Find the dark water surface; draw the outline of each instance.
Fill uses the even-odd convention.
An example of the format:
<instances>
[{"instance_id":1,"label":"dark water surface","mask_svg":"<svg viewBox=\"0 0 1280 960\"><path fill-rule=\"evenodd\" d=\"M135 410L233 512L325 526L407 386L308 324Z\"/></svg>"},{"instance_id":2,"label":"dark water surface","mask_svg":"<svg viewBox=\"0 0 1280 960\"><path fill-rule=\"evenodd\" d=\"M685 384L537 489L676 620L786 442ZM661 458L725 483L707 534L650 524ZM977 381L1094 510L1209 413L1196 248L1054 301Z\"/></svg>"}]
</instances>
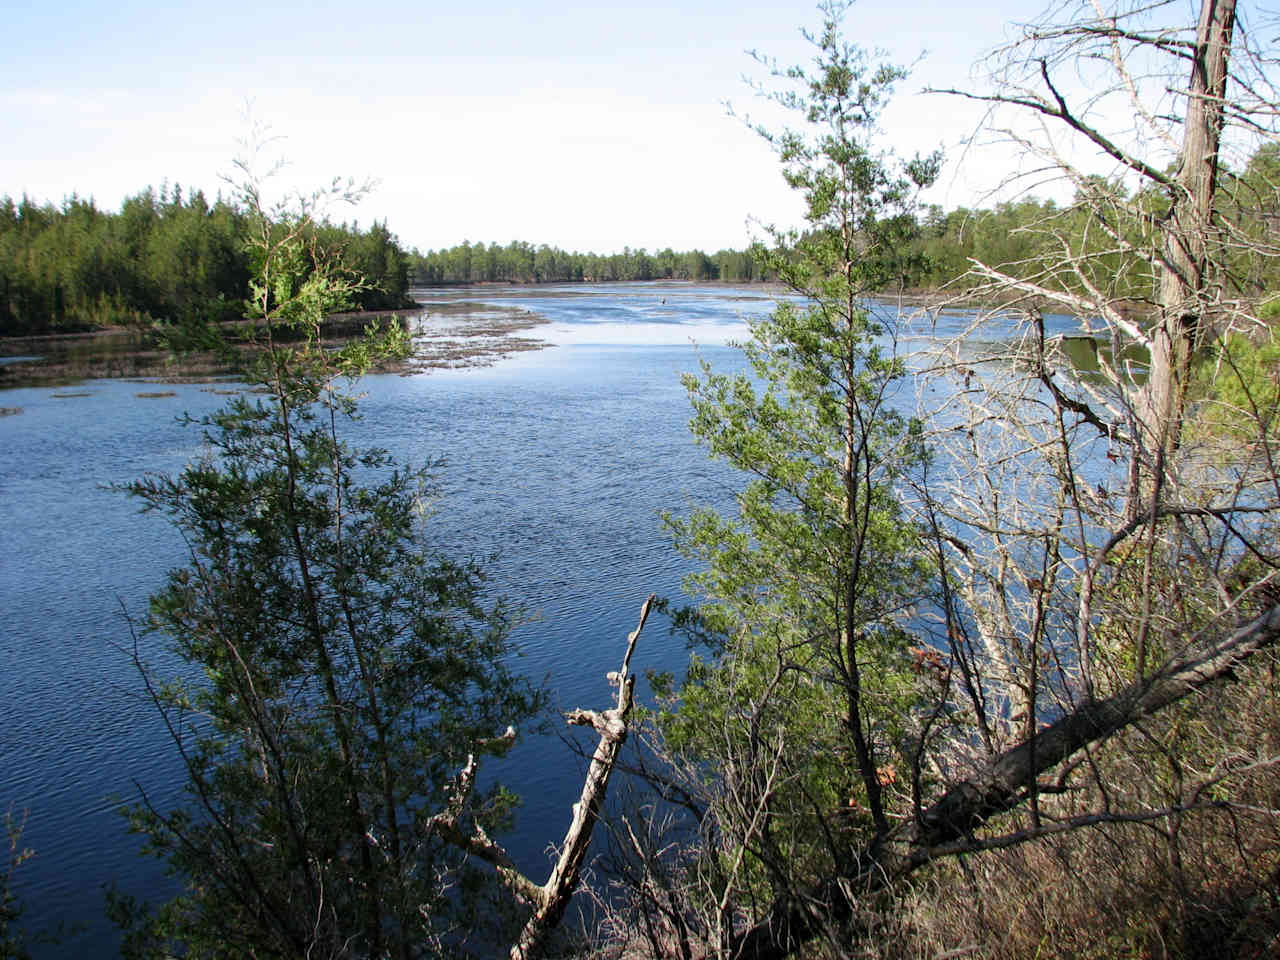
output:
<instances>
[{"instance_id":1,"label":"dark water surface","mask_svg":"<svg viewBox=\"0 0 1280 960\"><path fill-rule=\"evenodd\" d=\"M596 287L490 288L454 295L536 312L551 322L531 332L554 345L482 368L363 380L362 420L346 437L352 444L385 446L403 461L448 458L438 475L443 493L430 527L433 543L448 555L499 556L488 568L496 590L522 604L538 618L519 628L520 670L549 686L556 706L603 708L611 692L603 676L615 668L644 598L651 592L675 596L688 563L673 553L657 514L691 502L729 504L735 480L694 446L687 432L688 402L677 375L696 369L699 353L723 370L740 363L725 341L745 336L744 318L770 310L773 295L761 289L633 284ZM98 380L75 388L5 390L0 403L23 411L0 420L0 810L27 816L23 844L36 852L17 874L28 931L65 925L71 932L62 944L40 947L37 956L113 956L119 939L103 917L102 887L109 883L144 899L173 891L158 862L140 856L116 809L143 785L161 808L178 800L181 772L156 714L138 695L127 615L138 619L169 568L185 562L184 544L162 518L140 515L130 498L106 488L154 471L175 472L200 451L200 435L175 419L185 411L196 417L226 402L207 385L164 386L176 396L140 398L152 385ZM493 773L525 798L516 836L505 838L516 861L538 881L546 877L546 844L561 837L581 785L579 762L557 737L541 737L522 743ZM659 619L650 623L635 660L639 669L680 669L687 657L682 644ZM143 658L174 671L157 638L141 639Z\"/></svg>"}]
</instances>

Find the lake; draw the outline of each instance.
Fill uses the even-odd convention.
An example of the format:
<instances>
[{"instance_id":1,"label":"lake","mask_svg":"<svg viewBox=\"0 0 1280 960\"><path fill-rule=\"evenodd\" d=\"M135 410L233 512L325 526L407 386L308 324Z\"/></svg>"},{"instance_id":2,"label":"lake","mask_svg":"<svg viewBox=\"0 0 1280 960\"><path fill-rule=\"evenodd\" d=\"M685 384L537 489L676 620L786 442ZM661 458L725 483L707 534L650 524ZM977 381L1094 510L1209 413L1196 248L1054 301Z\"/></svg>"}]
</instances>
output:
<instances>
[{"instance_id":1,"label":"lake","mask_svg":"<svg viewBox=\"0 0 1280 960\"><path fill-rule=\"evenodd\" d=\"M438 474L442 495L430 527L432 545L449 555L487 557L491 585L533 615L515 635L523 653L517 669L547 685L556 708L608 706L607 672L616 669L643 600L651 592L675 597L689 563L673 552L658 515L691 503L730 504L737 480L721 466L709 462L687 434L688 402L678 374L697 369L699 355L725 371L740 364L728 340L745 336L745 319L769 311L775 295L766 289L691 285L619 284L456 290L450 296L535 312L549 322L526 333L552 345L483 367L363 379L362 419L346 436L353 444L383 446L405 462L447 457ZM202 450L198 431L177 423L182 412L197 416L223 405L228 385L163 385L103 379L74 387L4 390L0 406L23 411L0 419L0 663L0 809L27 816L23 842L36 853L17 873L26 930L66 927L64 942L37 948L37 956L113 956L119 940L103 915L102 887L110 883L141 898L166 896L173 888L159 862L141 856L116 809L143 785L162 808L178 800L182 774L154 709L143 699L131 659L130 618L140 618L167 570L186 561L183 543L162 518L138 514L136 502L108 488L152 471L175 472ZM505 838L518 865L540 882L549 868L546 846L562 836L581 785L579 761L557 735L528 739L490 773L524 797L516 837ZM634 661L637 669L680 669L688 655L657 617L647 627ZM143 659L176 672L157 637L140 640ZM968 317L958 313L927 334L957 332Z\"/></svg>"},{"instance_id":2,"label":"lake","mask_svg":"<svg viewBox=\"0 0 1280 960\"><path fill-rule=\"evenodd\" d=\"M536 617L518 630L522 672L547 683L557 707L607 706L606 673L616 667L643 600L650 592L675 594L685 567L660 530L659 510L726 495L728 478L703 458L686 433L687 401L677 375L698 365L691 338L718 364L732 361L724 340L743 333L743 317L767 311L772 303L761 290L636 287L485 290L464 296L531 309L550 322L530 332L554 345L488 366L411 377L377 376L362 380L362 419L347 436L352 443L388 447L399 459L417 462L444 456L437 513L429 527L434 545L450 555L499 556L488 567L493 585ZM199 432L176 422L184 411L198 416L226 402L210 385L160 385L93 380L77 387L6 390L0 405L23 410L0 420L0 608L6 613L0 631L0 770L0 807L28 816L22 842L37 854L17 874L27 930L67 925L67 941L38 951L43 956L115 954L116 937L103 917L102 886L111 882L142 897L172 890L159 863L142 857L115 809L144 783L162 805L177 799L181 773L154 710L142 700L131 660L128 617L140 618L167 570L185 561L183 543L162 518L140 515L131 499L106 488L153 471L175 472L201 451ZM544 846L562 833L580 786L578 762L556 736L526 742L494 772L526 798L511 852L534 877L546 876ZM636 658L639 668L679 666L685 653L660 620L651 622ZM168 667L158 638L143 638L143 658Z\"/></svg>"}]
</instances>

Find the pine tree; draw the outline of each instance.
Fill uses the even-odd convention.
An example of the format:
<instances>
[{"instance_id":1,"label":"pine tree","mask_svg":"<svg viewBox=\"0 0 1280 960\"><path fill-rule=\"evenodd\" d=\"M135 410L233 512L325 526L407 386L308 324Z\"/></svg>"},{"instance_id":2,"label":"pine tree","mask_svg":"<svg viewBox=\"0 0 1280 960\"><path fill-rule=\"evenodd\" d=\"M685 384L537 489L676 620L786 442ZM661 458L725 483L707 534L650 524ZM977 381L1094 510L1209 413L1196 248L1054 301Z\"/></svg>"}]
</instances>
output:
<instances>
[{"instance_id":1,"label":"pine tree","mask_svg":"<svg viewBox=\"0 0 1280 960\"><path fill-rule=\"evenodd\" d=\"M924 587L916 532L901 514L894 493L895 479L922 456L914 424L893 405L905 366L894 350L894 318L869 298L909 277L914 195L937 175L938 157L902 162L876 148L877 118L903 69L879 63L840 37L841 5L831 5L821 34L808 37L817 50L813 66L772 71L782 88L767 95L806 120L803 130L759 131L777 149L788 183L806 199L804 231L771 231L772 248L760 250L763 265L795 294L765 319L752 323L744 352L751 372L727 376L705 364L701 375L685 377L695 413L690 427L701 444L749 477L733 518L705 509L669 522L681 550L706 565L689 583L700 605L683 619L710 646L709 660L696 660L673 709L658 719L666 750L711 772L713 829L703 829L725 845L717 853L717 895L723 904L785 893L833 862L848 845L888 834L890 809L885 789L908 747L902 723L912 684L903 615Z\"/></svg>"}]
</instances>

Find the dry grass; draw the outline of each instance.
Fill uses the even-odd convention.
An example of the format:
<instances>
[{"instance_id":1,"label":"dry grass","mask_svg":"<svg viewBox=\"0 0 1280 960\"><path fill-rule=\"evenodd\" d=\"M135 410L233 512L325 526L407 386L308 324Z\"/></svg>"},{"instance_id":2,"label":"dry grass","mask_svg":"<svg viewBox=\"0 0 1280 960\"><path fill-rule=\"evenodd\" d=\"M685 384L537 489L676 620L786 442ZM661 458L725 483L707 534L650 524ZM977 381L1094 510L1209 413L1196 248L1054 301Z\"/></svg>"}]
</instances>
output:
<instances>
[{"instance_id":1,"label":"dry grass","mask_svg":"<svg viewBox=\"0 0 1280 960\"><path fill-rule=\"evenodd\" d=\"M1175 806L1196 807L1146 824L1113 823L942 864L899 903L904 915L898 940L880 954L898 960L947 957L1053 960L1258 960L1280 956L1280 690L1274 661L1252 666L1247 675L1212 698L1114 740L1082 764L1069 794L1042 801L1042 822L1087 811L1153 810ZM1031 827L1029 816L997 825L1002 830Z\"/></svg>"}]
</instances>

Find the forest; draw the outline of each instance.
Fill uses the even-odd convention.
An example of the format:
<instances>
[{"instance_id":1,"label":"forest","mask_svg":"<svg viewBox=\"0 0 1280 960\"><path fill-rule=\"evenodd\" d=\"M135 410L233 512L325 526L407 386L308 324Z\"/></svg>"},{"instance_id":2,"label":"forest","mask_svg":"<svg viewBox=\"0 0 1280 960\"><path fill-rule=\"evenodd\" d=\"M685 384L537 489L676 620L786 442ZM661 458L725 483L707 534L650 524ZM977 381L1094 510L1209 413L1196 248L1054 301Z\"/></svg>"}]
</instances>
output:
<instances>
[{"instance_id":1,"label":"forest","mask_svg":"<svg viewBox=\"0 0 1280 960\"><path fill-rule=\"evenodd\" d=\"M750 250L722 250L710 255L698 250L677 252L667 248L653 254L641 249L624 248L621 253L603 254L570 252L547 246L516 241L506 245L465 242L450 248L411 254L417 280L420 284L581 282L673 280L748 282L767 279Z\"/></svg>"},{"instance_id":2,"label":"forest","mask_svg":"<svg viewBox=\"0 0 1280 960\"><path fill-rule=\"evenodd\" d=\"M1014 111L1013 143L1077 187L1070 205L1029 201L949 214L918 205L941 171L941 155L899 157L879 139L882 109L909 71L846 39L847 4L826 2L806 64L780 67L761 57L765 88L795 126L762 132L806 208L803 228L773 230L752 250L753 270L795 295L749 326L740 373L703 366L685 377L693 438L741 479L729 510L689 504L662 517L674 549L697 563L681 599L650 598L620 650L607 708L569 710L554 721L585 729L582 790L545 881L521 873L501 843L517 800L487 774L546 706L539 689L510 669L512 612L487 596L476 564L428 553L415 537L430 476L345 443L341 426L359 404L346 388L377 356L405 349L398 330L334 351L319 342L323 316L363 285L344 262L316 255L315 236L357 242L304 207L281 218L263 209L251 176L219 216L242 217L250 273L244 309L265 334L244 375L261 389L198 422L211 452L176 475L140 478L127 491L171 522L190 546L190 563L170 573L141 625L194 670L166 677L138 658L139 677L183 760L187 792L171 809L143 791L126 816L185 886L165 904L113 900L128 957L545 957L767 960L802 958L1264 958L1280 946L1280 351L1274 335L1280 254L1280 65L1269 25L1238 19L1235 0L1200 0L1195 19L1181 3L1061 6L1017 30L985 88L948 92ZM432 282L640 279L620 272L714 270L716 257L625 251L616 264L541 247L464 245L416 259ZM941 287L982 305L964 335L907 356L896 315L872 299L890 289ZM680 675L651 676L652 701L636 703L637 645L653 608L665 611L692 651ZM1049 312L1071 316L1096 346L1096 368L1082 373L1046 329ZM1082 137L1115 165L1115 179L1087 175L1060 150L1063 137ZM168 196L176 223L217 210ZM1069 85L1081 62L1100 72L1082 100ZM565 924L571 902L592 907L590 924ZM609 798L610 779L626 776L630 793ZM23 944L0 927L0 944L20 956ZM988 335L995 313L1016 335ZM587 875L593 834L602 853Z\"/></svg>"},{"instance_id":3,"label":"forest","mask_svg":"<svg viewBox=\"0 0 1280 960\"><path fill-rule=\"evenodd\" d=\"M252 266L247 250L243 212L219 197L210 205L202 191L163 186L159 191L148 188L125 200L117 214L100 211L92 201L71 196L58 207L0 197L0 336L78 330L115 325L182 324L200 320L227 321L241 318ZM362 231L357 225L317 223L317 240L339 258L349 275L365 278L351 306L368 311L407 306L409 285L638 281L754 282L777 280L758 247L714 252L630 249L611 254L581 253L518 241L503 245L465 242L442 250L406 249L383 222ZM909 212L914 227L904 239L906 270L886 281L891 289L938 291L964 275L972 262L996 265L1026 278L1040 272L1057 255L1056 236L1069 235L1073 244L1085 243L1098 197L1144 206L1150 216L1162 216L1161 196L1128 197L1124 184L1092 176L1082 182L1072 203L1063 206L1031 197L983 208L945 211L934 204ZM1263 143L1238 172L1222 164L1217 195L1224 216L1259 235L1274 229L1280 213L1267 189L1280 172L1280 147ZM1280 274L1271 259L1242 250L1226 264L1237 283L1256 297L1280 287ZM1139 301L1144 295L1142 276L1124 270L1123 256L1118 250L1110 255L1118 271L1131 278L1127 294ZM1088 241L1100 255L1111 239L1094 231Z\"/></svg>"},{"instance_id":4,"label":"forest","mask_svg":"<svg viewBox=\"0 0 1280 960\"><path fill-rule=\"evenodd\" d=\"M242 320L254 267L244 208L218 197L211 204L201 190L164 185L159 191L147 188L125 200L117 214L100 210L92 200L73 195L58 206L0 197L0 336L79 331L116 325L146 327L156 323L182 325ZM314 241L339 257L349 275L363 278L349 305L358 309L376 310L408 306L409 262L387 225L375 223L368 230L325 222L314 224Z\"/></svg>"},{"instance_id":5,"label":"forest","mask_svg":"<svg viewBox=\"0 0 1280 960\"><path fill-rule=\"evenodd\" d=\"M941 290L966 274L972 262L998 264L1024 277L1033 275L1056 257L1054 237L1066 235L1078 246L1089 231L1097 196L1142 205L1155 217L1163 214L1159 192L1145 198L1127 196L1124 183L1086 177L1071 204L1061 205L1031 197L997 203L991 207L946 209L931 204L909 212L914 224L905 242L907 268L886 289L906 289L918 292ZM735 282L775 281L778 274L764 263L763 249L721 250L716 252L630 249L607 255L574 252L516 241L506 245L465 242L450 248L409 253L416 284L585 282L672 280ZM1280 215L1270 188L1280 173L1280 146L1270 143L1260 145L1242 170L1233 171L1224 163L1219 170L1218 202L1224 205L1223 215L1259 234L1273 229ZM1280 275L1273 260L1241 251L1228 265L1238 283L1257 297L1280 288ZM1143 278L1134 275L1128 293L1138 300L1144 295ZM1123 258L1118 250L1112 257L1118 268ZM1095 236L1091 241L1100 253L1099 242L1110 243Z\"/></svg>"}]
</instances>

